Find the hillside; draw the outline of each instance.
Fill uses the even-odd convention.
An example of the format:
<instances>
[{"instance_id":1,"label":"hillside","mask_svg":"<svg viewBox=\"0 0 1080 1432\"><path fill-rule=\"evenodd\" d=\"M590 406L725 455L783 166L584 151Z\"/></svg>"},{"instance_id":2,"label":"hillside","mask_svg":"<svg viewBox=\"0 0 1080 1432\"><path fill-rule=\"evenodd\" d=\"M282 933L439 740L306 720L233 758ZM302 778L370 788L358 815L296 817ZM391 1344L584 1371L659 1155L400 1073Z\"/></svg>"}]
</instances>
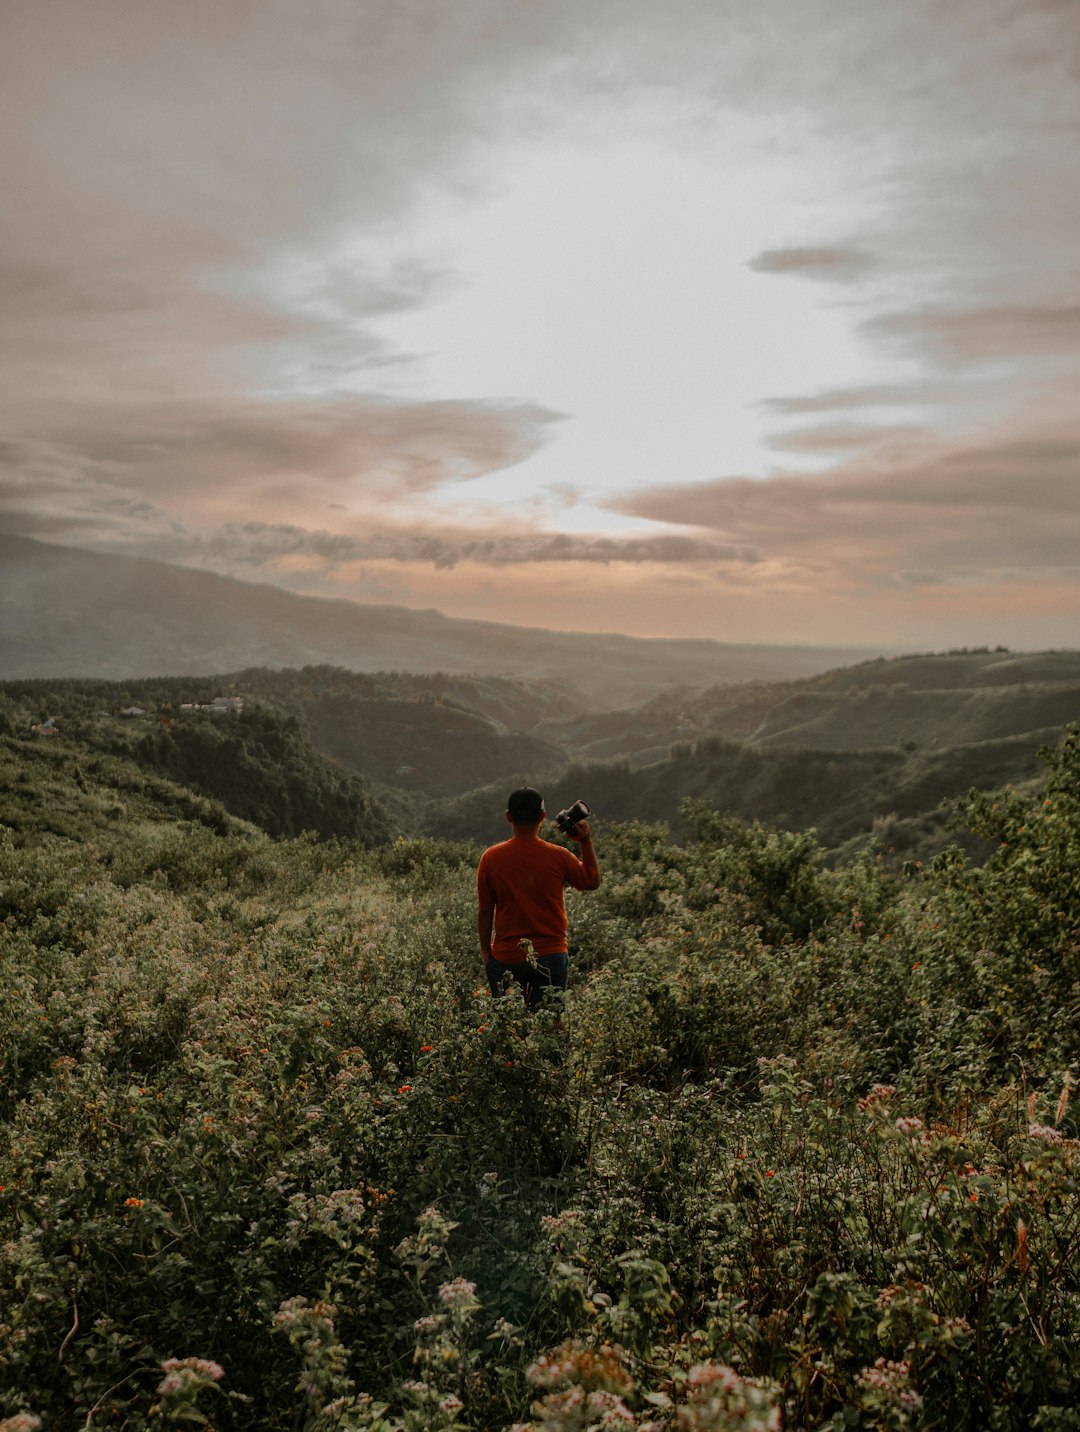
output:
<instances>
[{"instance_id":1,"label":"hillside","mask_svg":"<svg viewBox=\"0 0 1080 1432\"><path fill-rule=\"evenodd\" d=\"M797 681L668 691L633 709L598 713L581 712L544 719L536 733L584 760L624 758L636 766L665 757L673 745L715 735L758 746L795 746L838 751L880 747L939 748L1036 733L1080 719L1080 650L1027 653L984 650L884 658L844 667Z\"/></svg>"},{"instance_id":2,"label":"hillside","mask_svg":"<svg viewBox=\"0 0 1080 1432\"><path fill-rule=\"evenodd\" d=\"M571 985L564 1001L530 1016L518 996L490 999L476 952L474 847L411 839L371 848L356 841L273 840L181 783L59 736L0 736L0 1419L9 1429L210 1426L225 1432L548 1432L603 1425L639 1432L752 1432L756 1428L1069 1428L1080 1393L1080 1230L1076 1220L1080 740L1060 744L1029 795L973 799L961 814L990 853L976 866L955 852L901 878L873 859L829 869L812 838L750 828L699 807L679 843L649 825L600 823L601 889L572 898Z\"/></svg>"},{"instance_id":3,"label":"hillside","mask_svg":"<svg viewBox=\"0 0 1080 1432\"><path fill-rule=\"evenodd\" d=\"M739 645L720 641L640 639L614 634L567 633L448 618L434 611L302 597L271 586L248 583L168 563L106 555L0 534L0 677L127 677L231 671L253 666L284 667L329 664L355 671L447 672L540 678L575 687L580 705L598 708L639 702L669 685L768 680L804 675L874 654L863 649Z\"/></svg>"},{"instance_id":4,"label":"hillside","mask_svg":"<svg viewBox=\"0 0 1080 1432\"><path fill-rule=\"evenodd\" d=\"M142 793L149 788L169 806L186 809L191 790L206 798L215 826L229 814L276 837L296 836L307 830L323 838L353 838L372 845L389 838L394 821L363 780L316 750L303 734L295 717L266 705L249 704L236 711L186 710L158 689L151 700L149 686L138 693L150 709L132 705L131 691L104 683L71 682L54 691L31 683L0 686L0 734L6 763L14 759L75 773L77 788L82 789L89 771L121 791ZM50 815L19 808L18 828ZM109 797L109 806L119 818L126 810L124 799Z\"/></svg>"},{"instance_id":5,"label":"hillside","mask_svg":"<svg viewBox=\"0 0 1080 1432\"><path fill-rule=\"evenodd\" d=\"M665 822L678 832L684 799L699 799L744 820L815 832L829 850L850 852L872 839L898 857L931 855L952 839L941 804L969 791L1029 782L1038 771L1037 751L1080 716L1080 654L965 652L876 661L791 683L671 690L640 707L602 714L578 709L571 688L537 680L455 675L364 674L326 666L281 671L253 668L215 677L163 677L122 682L42 681L0 683L0 692L37 720L55 718L62 733L113 753L126 750L162 773L182 776L274 834L296 833L306 823L326 833L360 828L334 823L335 789L358 779L362 787L344 801L360 823L370 797L372 838L392 819L402 829L449 838L490 841L501 837L506 789L522 782L542 785L551 811L583 795L603 817ZM172 722L183 703L204 702L222 692L249 702L249 712L240 725ZM260 754L215 746L228 730L261 743ZM288 797L270 774L279 759L296 771ZM133 704L146 710L136 721L115 714ZM264 712L262 736L253 727L255 710Z\"/></svg>"}]
</instances>

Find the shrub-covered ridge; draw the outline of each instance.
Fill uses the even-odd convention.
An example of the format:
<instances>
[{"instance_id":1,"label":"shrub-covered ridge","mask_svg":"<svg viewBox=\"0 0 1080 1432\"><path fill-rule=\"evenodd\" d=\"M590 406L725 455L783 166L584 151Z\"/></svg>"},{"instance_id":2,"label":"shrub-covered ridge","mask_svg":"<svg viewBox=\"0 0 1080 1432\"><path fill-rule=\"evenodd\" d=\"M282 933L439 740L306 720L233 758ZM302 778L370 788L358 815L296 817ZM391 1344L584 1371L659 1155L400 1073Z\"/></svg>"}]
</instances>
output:
<instances>
[{"instance_id":1,"label":"shrub-covered ridge","mask_svg":"<svg viewBox=\"0 0 1080 1432\"><path fill-rule=\"evenodd\" d=\"M572 987L564 1008L530 1018L514 996L492 1005L476 957L471 847L416 840L370 850L354 842L274 841L206 806L154 806L178 787L143 787L121 814L106 814L95 772L9 744L3 807L22 813L0 846L0 1420L24 1414L55 1428L202 1422L218 1428L434 1428L1075 1428L1080 1374L1080 1214L1076 1194L1077 979L1080 742L1074 732L1053 755L1036 797L974 798L965 814L996 852L979 867L955 853L902 876L874 858L831 871L811 838L732 824L699 807L686 812L694 838L676 847L659 826L602 826L603 887L573 904ZM26 802L46 772L55 819L34 826Z\"/></svg>"}]
</instances>

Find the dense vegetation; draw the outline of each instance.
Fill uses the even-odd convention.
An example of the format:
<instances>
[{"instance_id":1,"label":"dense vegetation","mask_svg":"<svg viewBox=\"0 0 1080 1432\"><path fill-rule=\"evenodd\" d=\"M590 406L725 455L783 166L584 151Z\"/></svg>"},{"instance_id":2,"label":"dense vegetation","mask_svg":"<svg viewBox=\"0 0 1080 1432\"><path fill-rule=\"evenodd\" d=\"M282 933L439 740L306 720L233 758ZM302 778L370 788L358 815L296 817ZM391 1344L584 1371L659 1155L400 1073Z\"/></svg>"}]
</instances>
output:
<instances>
[{"instance_id":1,"label":"dense vegetation","mask_svg":"<svg viewBox=\"0 0 1080 1432\"><path fill-rule=\"evenodd\" d=\"M102 755L126 757L143 768L217 801L231 814L257 825L273 836L297 836L308 830L325 837L355 838L373 845L388 838L391 819L358 776L317 751L306 737L296 716L264 703L248 703L236 711L208 712L209 698L196 687L200 700L192 702L192 681L158 679L135 685L109 682L9 683L0 688L0 730L28 739L56 739L57 734L82 751L91 765Z\"/></svg>"},{"instance_id":2,"label":"dense vegetation","mask_svg":"<svg viewBox=\"0 0 1080 1432\"><path fill-rule=\"evenodd\" d=\"M215 678L160 678L137 681L31 681L0 684L0 727L19 730L17 719L54 717L65 734L114 753L129 750L154 769L177 777L275 834L385 835L390 824L410 834L482 841L495 838L505 789L523 780L543 788L553 809L583 795L609 819L666 822L681 839L683 800L701 798L727 813L795 830L813 829L833 860L846 861L873 842L901 857L929 858L956 839L941 805L971 789L1032 782L1038 777L1037 749L1080 715L1080 652L1019 653L985 648L864 662L797 681L670 689L637 708L607 711L602 682L584 699L562 683L475 675L359 673L325 665L278 672L254 667ZM239 727L175 719L183 702L204 702L219 692L244 698L246 715ZM134 704L147 710L143 723L118 721L116 713ZM967 853L982 856L986 846L965 835Z\"/></svg>"},{"instance_id":3,"label":"dense vegetation","mask_svg":"<svg viewBox=\"0 0 1080 1432\"><path fill-rule=\"evenodd\" d=\"M974 865L957 848L903 873L871 855L829 869L814 837L744 824L701 803L687 805L679 844L662 825L600 824L604 886L573 904L572 987L564 1008L529 1017L514 996L492 1005L480 981L473 914L474 847L413 838L370 848L355 840L274 839L145 763L139 750L95 750L74 735L0 737L0 1427L133 1428L203 1420L220 1429L475 1429L1040 1428L1080 1427L1080 1219L1074 1091L1080 1058L1080 735L1051 750L1038 790L970 797L960 814L991 854Z\"/></svg>"}]
</instances>

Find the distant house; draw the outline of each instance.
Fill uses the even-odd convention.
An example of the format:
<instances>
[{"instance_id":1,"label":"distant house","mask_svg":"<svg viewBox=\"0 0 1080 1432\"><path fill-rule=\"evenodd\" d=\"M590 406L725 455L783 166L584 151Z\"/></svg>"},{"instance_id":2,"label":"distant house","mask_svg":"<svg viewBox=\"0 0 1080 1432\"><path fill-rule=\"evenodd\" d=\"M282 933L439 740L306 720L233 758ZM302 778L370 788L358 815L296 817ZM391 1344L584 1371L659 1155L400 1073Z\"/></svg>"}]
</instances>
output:
<instances>
[{"instance_id":1,"label":"distant house","mask_svg":"<svg viewBox=\"0 0 1080 1432\"><path fill-rule=\"evenodd\" d=\"M179 710L183 713L199 712L214 715L227 714L240 714L244 708L244 698L239 696L233 697L217 696L207 703L181 703Z\"/></svg>"}]
</instances>

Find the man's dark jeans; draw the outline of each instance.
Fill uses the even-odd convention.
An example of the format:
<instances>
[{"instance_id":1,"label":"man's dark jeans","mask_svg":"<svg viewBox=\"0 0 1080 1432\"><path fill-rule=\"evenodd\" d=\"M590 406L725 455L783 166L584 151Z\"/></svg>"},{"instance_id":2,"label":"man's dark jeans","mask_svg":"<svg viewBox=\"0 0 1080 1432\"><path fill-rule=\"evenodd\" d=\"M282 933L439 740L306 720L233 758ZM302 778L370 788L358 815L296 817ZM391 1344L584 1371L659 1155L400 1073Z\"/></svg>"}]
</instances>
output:
<instances>
[{"instance_id":1,"label":"man's dark jeans","mask_svg":"<svg viewBox=\"0 0 1080 1432\"><path fill-rule=\"evenodd\" d=\"M568 957L566 953L537 956L535 965L528 961L512 964L504 963L493 957L486 961L486 972L492 996L499 997L503 992L505 975L509 975L523 987L527 1008L537 1010L546 990L554 989L565 990L567 986L568 968Z\"/></svg>"}]
</instances>

